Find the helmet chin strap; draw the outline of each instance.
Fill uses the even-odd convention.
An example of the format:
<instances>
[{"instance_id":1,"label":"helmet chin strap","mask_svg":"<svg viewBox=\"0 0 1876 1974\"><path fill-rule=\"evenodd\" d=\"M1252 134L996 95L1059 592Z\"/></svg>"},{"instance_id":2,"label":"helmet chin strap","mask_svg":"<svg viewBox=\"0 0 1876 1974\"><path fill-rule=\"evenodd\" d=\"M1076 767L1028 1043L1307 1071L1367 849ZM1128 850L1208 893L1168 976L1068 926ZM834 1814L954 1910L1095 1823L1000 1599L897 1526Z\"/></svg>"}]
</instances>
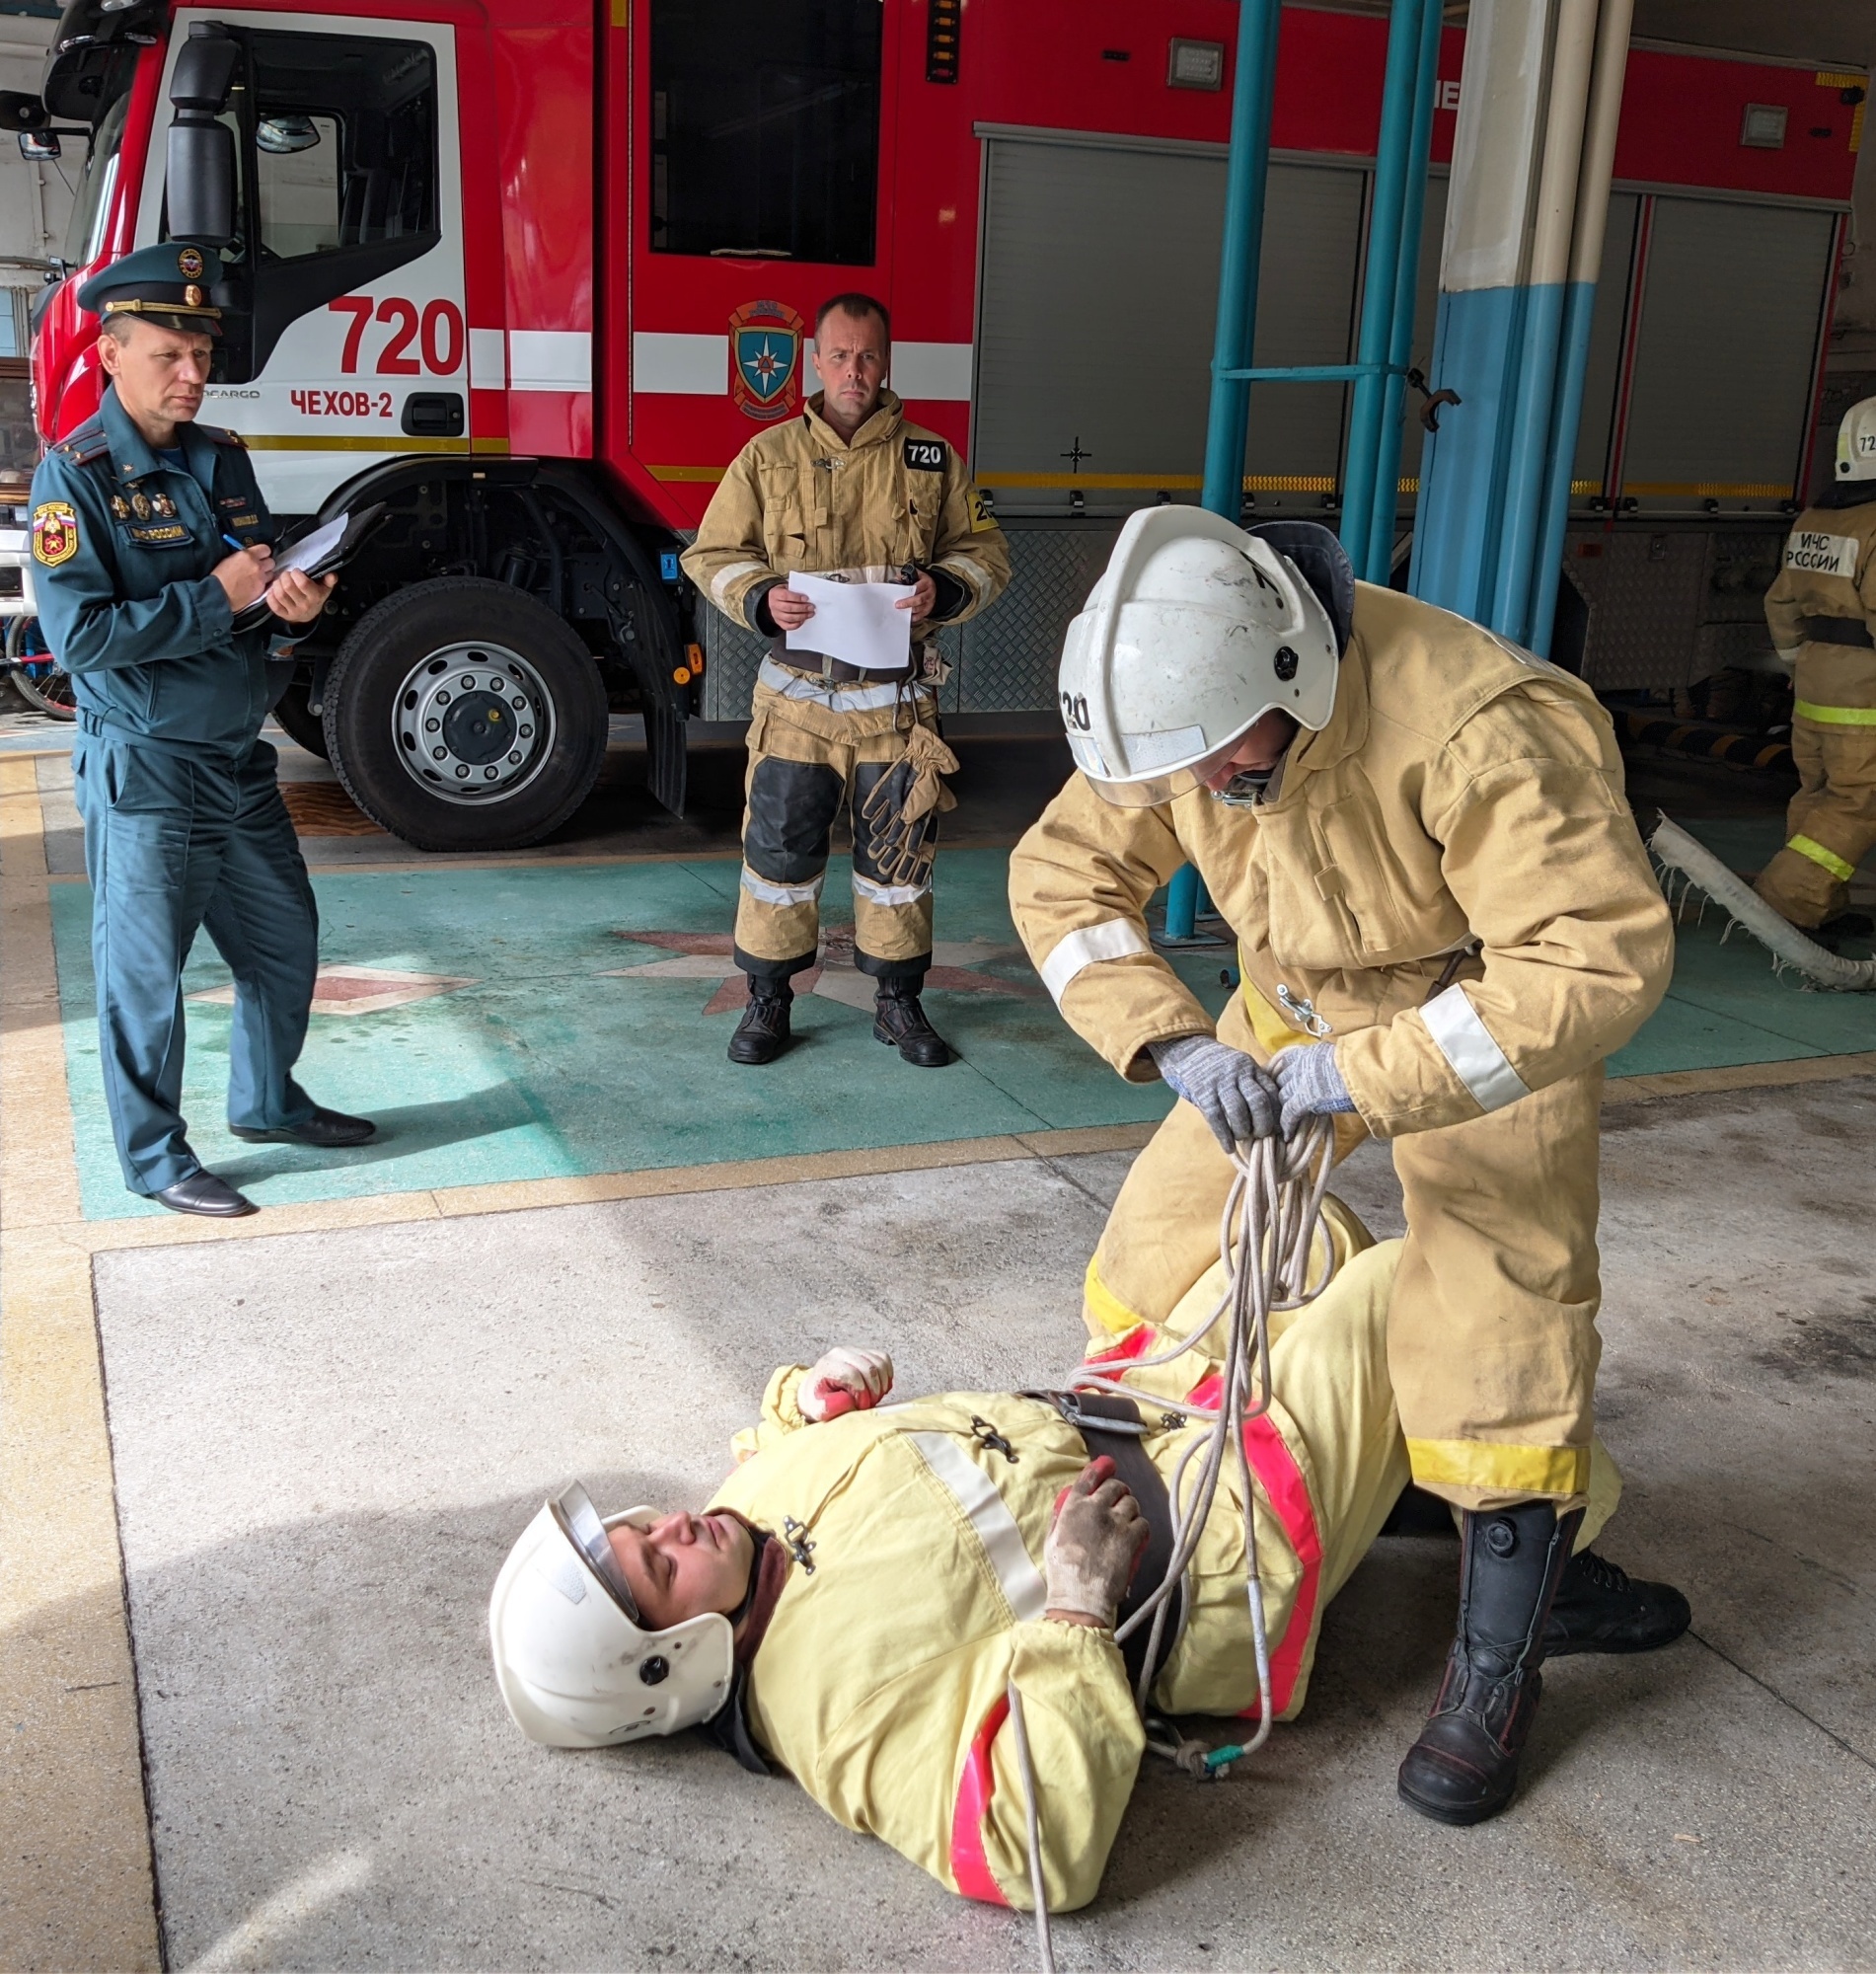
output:
<instances>
[{"instance_id":1,"label":"helmet chin strap","mask_svg":"<svg viewBox=\"0 0 1876 1974\"><path fill-rule=\"evenodd\" d=\"M1276 771L1274 766L1269 770L1243 771L1234 776L1224 789L1209 791L1213 799L1226 806L1238 809L1252 809L1261 802Z\"/></svg>"}]
</instances>

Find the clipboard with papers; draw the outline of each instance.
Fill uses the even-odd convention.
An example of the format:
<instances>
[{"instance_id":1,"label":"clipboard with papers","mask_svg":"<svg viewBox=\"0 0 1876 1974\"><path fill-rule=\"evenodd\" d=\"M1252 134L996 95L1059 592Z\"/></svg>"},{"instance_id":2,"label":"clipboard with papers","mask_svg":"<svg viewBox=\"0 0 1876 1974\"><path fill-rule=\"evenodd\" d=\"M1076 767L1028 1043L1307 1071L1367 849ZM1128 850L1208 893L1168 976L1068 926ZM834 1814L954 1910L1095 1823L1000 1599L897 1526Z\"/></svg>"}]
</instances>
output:
<instances>
[{"instance_id":1,"label":"clipboard with papers","mask_svg":"<svg viewBox=\"0 0 1876 1974\"><path fill-rule=\"evenodd\" d=\"M277 552L274 564L275 576L295 569L315 577L340 569L389 514L388 504L379 500L355 511L347 510L312 528ZM232 628L237 632L249 631L266 620L269 613L263 598L235 615Z\"/></svg>"}]
</instances>

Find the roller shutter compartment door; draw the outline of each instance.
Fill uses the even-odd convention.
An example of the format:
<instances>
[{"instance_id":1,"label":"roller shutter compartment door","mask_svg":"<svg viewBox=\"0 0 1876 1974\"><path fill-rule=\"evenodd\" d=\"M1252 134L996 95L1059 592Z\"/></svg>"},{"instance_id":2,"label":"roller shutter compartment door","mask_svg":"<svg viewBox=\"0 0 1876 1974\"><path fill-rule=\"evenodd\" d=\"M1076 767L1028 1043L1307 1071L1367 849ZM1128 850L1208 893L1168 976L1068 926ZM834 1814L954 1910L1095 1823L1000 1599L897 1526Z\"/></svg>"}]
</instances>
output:
<instances>
[{"instance_id":1,"label":"roller shutter compartment door","mask_svg":"<svg viewBox=\"0 0 1876 1974\"><path fill-rule=\"evenodd\" d=\"M1790 496L1809 411L1818 332L1836 223L1829 212L1662 196L1655 203L1622 468L1623 494L1637 497L1644 508L1686 508L1704 497L1743 498L1771 509Z\"/></svg>"},{"instance_id":2,"label":"roller shutter compartment door","mask_svg":"<svg viewBox=\"0 0 1876 1974\"><path fill-rule=\"evenodd\" d=\"M1192 501L1203 466L1225 181L1224 151L988 136L972 460L1005 514L1064 514L1073 483L1081 483L1089 512L1116 513L1153 500L1160 490ZM1357 169L1277 164L1271 167L1261 269L1257 361L1267 363L1347 361L1359 240L1363 174ZM1326 488L1337 468L1345 393L1342 387L1277 385L1253 388L1247 470L1258 477L1309 480Z\"/></svg>"}]
</instances>

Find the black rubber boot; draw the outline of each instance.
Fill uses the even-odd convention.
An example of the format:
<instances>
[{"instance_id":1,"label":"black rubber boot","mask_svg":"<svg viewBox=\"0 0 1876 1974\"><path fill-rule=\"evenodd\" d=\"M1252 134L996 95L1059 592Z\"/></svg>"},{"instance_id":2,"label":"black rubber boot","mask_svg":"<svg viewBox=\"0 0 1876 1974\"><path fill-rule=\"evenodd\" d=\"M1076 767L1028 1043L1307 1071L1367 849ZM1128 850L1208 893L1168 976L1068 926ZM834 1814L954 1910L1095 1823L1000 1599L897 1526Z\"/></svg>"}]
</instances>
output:
<instances>
[{"instance_id":1,"label":"black rubber boot","mask_svg":"<svg viewBox=\"0 0 1876 1974\"><path fill-rule=\"evenodd\" d=\"M773 1062L791 1045L790 1011L793 994L787 981L776 983L751 979L749 1001L726 1049L730 1060L741 1065L758 1066Z\"/></svg>"},{"instance_id":2,"label":"black rubber boot","mask_svg":"<svg viewBox=\"0 0 1876 1974\"><path fill-rule=\"evenodd\" d=\"M1846 944L1858 944L1869 940L1876 926L1870 915L1859 912L1845 911L1810 930L1805 935L1831 952L1839 952Z\"/></svg>"},{"instance_id":3,"label":"black rubber boot","mask_svg":"<svg viewBox=\"0 0 1876 1974\"><path fill-rule=\"evenodd\" d=\"M881 984L875 999L874 1038L882 1043L895 1045L904 1060L918 1067L942 1067L954 1061L954 1052L933 1027L923 1010L916 985L905 983Z\"/></svg>"},{"instance_id":4,"label":"black rubber boot","mask_svg":"<svg viewBox=\"0 0 1876 1974\"><path fill-rule=\"evenodd\" d=\"M1577 1653L1631 1653L1656 1649L1678 1638L1690 1625L1690 1609L1685 1594L1665 1583L1632 1580L1622 1569L1587 1549L1573 1556L1564 1569L1544 1632L1544 1653L1547 1658Z\"/></svg>"},{"instance_id":5,"label":"black rubber boot","mask_svg":"<svg viewBox=\"0 0 1876 1974\"><path fill-rule=\"evenodd\" d=\"M1534 1500L1507 1509L1463 1515L1459 1629L1433 1711L1398 1772L1398 1792L1410 1808L1451 1825L1474 1825L1508 1806L1516 1790L1519 1759L1539 1702L1546 1622L1583 1512L1576 1509L1559 1520L1550 1501Z\"/></svg>"}]
</instances>

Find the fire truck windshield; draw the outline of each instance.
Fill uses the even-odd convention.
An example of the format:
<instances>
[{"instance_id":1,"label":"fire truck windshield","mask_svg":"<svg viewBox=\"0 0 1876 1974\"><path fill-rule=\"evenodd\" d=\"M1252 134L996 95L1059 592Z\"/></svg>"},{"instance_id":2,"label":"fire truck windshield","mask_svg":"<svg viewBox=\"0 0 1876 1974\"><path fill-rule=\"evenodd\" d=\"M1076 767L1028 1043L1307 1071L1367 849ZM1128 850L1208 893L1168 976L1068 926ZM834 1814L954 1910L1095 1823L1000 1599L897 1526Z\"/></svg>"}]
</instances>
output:
<instances>
[{"instance_id":1,"label":"fire truck windshield","mask_svg":"<svg viewBox=\"0 0 1876 1974\"><path fill-rule=\"evenodd\" d=\"M101 253L112 204L111 193L116 181L121 143L127 114L129 75L124 73L124 88L101 117L88 156L80 173L62 254L68 268L88 266Z\"/></svg>"}]
</instances>

